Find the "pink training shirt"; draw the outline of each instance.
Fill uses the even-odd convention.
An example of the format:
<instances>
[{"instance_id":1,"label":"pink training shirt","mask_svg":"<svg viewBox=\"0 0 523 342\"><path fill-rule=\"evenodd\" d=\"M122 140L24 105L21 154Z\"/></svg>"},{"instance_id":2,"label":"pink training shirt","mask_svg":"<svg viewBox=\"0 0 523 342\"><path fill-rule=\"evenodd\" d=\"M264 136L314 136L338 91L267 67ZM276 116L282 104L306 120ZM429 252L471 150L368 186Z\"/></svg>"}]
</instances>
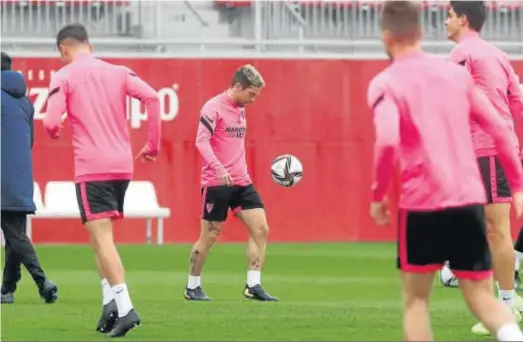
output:
<instances>
[{"instance_id":1,"label":"pink training shirt","mask_svg":"<svg viewBox=\"0 0 523 342\"><path fill-rule=\"evenodd\" d=\"M515 192L523 189L523 170L509 136L510 130L483 93L474 86L471 76L462 68L420 51L399 58L390 66L373 79L368 88L368 102L373 111L376 134L374 165L373 197L375 201L382 201L393 173L397 154L400 160L402 185L401 190L400 208L411 210L428 211L474 204L486 203L486 196L473 147L470 123L472 119L494 139L501 163L507 174L511 190Z\"/></svg>"},{"instance_id":2,"label":"pink training shirt","mask_svg":"<svg viewBox=\"0 0 523 342\"><path fill-rule=\"evenodd\" d=\"M475 83L487 96L498 114L510 131L510 137L515 148L519 145L514 126L514 119L523 117L523 101L517 77L507 55L490 43L484 40L475 32L470 32L462 37L450 54L450 60L466 68L472 75ZM474 121L471 126L475 150L478 157L495 155L495 148L493 139Z\"/></svg>"},{"instance_id":3,"label":"pink training shirt","mask_svg":"<svg viewBox=\"0 0 523 342\"><path fill-rule=\"evenodd\" d=\"M222 93L212 98L205 103L201 110L201 114L197 134L196 145L203 159L203 164L201 178L201 184L204 186L211 186L222 185L220 177L226 173L229 173L233 180L233 184L243 186L251 184L251 179L248 173L245 152L246 119L245 114L245 108L241 107L234 103L226 93Z\"/></svg>"},{"instance_id":4,"label":"pink training shirt","mask_svg":"<svg viewBox=\"0 0 523 342\"><path fill-rule=\"evenodd\" d=\"M75 182L98 181L120 179L131 179L133 172L133 157L126 115L127 95L137 98L145 104L147 110L149 130L147 148L152 156L158 155L161 128L159 99L155 90L126 67L107 63L90 55L81 55L76 60L60 69L52 78L49 90L46 115L43 121L45 127L52 138L58 138L63 114L67 111L67 116L72 127L75 162Z\"/></svg>"}]
</instances>

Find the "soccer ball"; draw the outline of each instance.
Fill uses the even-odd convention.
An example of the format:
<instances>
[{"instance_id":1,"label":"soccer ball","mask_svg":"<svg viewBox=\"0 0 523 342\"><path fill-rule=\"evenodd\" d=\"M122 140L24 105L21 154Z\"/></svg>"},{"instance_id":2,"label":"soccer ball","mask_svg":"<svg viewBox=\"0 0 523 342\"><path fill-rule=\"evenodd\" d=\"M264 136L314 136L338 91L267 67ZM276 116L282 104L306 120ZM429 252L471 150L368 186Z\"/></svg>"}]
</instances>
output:
<instances>
[{"instance_id":1,"label":"soccer ball","mask_svg":"<svg viewBox=\"0 0 523 342\"><path fill-rule=\"evenodd\" d=\"M458 280L448 265L446 263L440 271L440 275L439 276L441 284L446 287L457 287L459 286L459 282Z\"/></svg>"},{"instance_id":2,"label":"soccer ball","mask_svg":"<svg viewBox=\"0 0 523 342\"><path fill-rule=\"evenodd\" d=\"M303 167L301 161L296 157L289 154L279 156L273 160L271 167L272 179L278 184L285 187L290 187L294 186L302 179L303 175Z\"/></svg>"}]
</instances>

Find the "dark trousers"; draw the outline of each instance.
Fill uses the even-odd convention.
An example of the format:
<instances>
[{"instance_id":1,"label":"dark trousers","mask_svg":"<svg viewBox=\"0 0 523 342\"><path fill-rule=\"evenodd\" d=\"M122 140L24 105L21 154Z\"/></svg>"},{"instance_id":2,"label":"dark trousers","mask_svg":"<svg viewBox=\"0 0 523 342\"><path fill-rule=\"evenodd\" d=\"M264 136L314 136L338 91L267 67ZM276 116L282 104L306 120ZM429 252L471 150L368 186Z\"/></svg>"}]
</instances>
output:
<instances>
[{"instance_id":1,"label":"dark trousers","mask_svg":"<svg viewBox=\"0 0 523 342\"><path fill-rule=\"evenodd\" d=\"M1 293L5 294L16 290L17 284L21 278L21 263L25 266L39 288L41 289L46 279L45 274L41 266L32 243L26 234L27 222L27 213L23 212L7 211L1 211L1 226L4 236L6 245L5 252L5 263L2 282Z\"/></svg>"}]
</instances>

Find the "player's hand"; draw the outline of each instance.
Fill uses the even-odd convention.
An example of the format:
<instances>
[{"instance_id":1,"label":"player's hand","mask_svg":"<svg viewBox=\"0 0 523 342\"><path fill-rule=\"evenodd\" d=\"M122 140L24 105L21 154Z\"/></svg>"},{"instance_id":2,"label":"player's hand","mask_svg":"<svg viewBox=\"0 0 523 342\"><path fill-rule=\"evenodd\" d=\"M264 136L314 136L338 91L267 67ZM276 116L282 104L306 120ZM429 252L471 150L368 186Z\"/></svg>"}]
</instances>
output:
<instances>
[{"instance_id":1,"label":"player's hand","mask_svg":"<svg viewBox=\"0 0 523 342\"><path fill-rule=\"evenodd\" d=\"M142 149L135 158L135 159L139 159L145 162L154 162L156 159L157 153L152 153L147 145L142 148Z\"/></svg>"},{"instance_id":2,"label":"player's hand","mask_svg":"<svg viewBox=\"0 0 523 342\"><path fill-rule=\"evenodd\" d=\"M381 225L386 225L390 223L390 212L388 206L388 201L384 200L380 202L372 202L371 204L370 211L370 215L373 219L376 224Z\"/></svg>"},{"instance_id":3,"label":"player's hand","mask_svg":"<svg viewBox=\"0 0 523 342\"><path fill-rule=\"evenodd\" d=\"M227 172L221 176L220 175L220 179L223 185L230 187L234 186L233 185L233 181L232 178L228 172Z\"/></svg>"},{"instance_id":4,"label":"player's hand","mask_svg":"<svg viewBox=\"0 0 523 342\"><path fill-rule=\"evenodd\" d=\"M523 213L523 192L521 191L520 191L513 194L513 205L515 209L516 214L518 218L522 218L521 217Z\"/></svg>"}]
</instances>

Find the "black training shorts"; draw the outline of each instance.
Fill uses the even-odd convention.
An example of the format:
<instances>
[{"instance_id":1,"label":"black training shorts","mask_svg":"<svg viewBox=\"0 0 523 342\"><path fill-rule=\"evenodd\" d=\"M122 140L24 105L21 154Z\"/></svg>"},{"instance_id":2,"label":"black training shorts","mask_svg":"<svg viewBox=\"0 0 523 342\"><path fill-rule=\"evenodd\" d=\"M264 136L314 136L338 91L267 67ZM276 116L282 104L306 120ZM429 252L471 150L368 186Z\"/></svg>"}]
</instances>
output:
<instances>
[{"instance_id":1,"label":"black training shorts","mask_svg":"<svg viewBox=\"0 0 523 342\"><path fill-rule=\"evenodd\" d=\"M403 271L415 273L434 272L440 269L448 259L451 268L458 278L474 280L486 279L492 275L491 255L487 241L486 228L483 205L471 205L462 207L452 208L436 211L416 211L400 210L399 217L397 267Z\"/></svg>"},{"instance_id":2,"label":"black training shorts","mask_svg":"<svg viewBox=\"0 0 523 342\"><path fill-rule=\"evenodd\" d=\"M486 191L488 204L497 203L511 203L512 197L507 178L498 158L494 156L478 157L478 163L484 186Z\"/></svg>"},{"instance_id":3,"label":"black training shorts","mask_svg":"<svg viewBox=\"0 0 523 342\"><path fill-rule=\"evenodd\" d=\"M245 186L240 186L236 185L232 187L222 186L205 186L201 188L202 208L202 219L209 221L222 222L226 220L229 208L236 214L243 210L260 208L264 208L264 206L260 196L253 185L252 184Z\"/></svg>"},{"instance_id":4,"label":"black training shorts","mask_svg":"<svg viewBox=\"0 0 523 342\"><path fill-rule=\"evenodd\" d=\"M77 198L83 224L89 221L106 218L117 219L123 218L124 214L124 200L126 192L130 182L129 180L111 180L107 181L94 181L77 183L76 188Z\"/></svg>"}]
</instances>

